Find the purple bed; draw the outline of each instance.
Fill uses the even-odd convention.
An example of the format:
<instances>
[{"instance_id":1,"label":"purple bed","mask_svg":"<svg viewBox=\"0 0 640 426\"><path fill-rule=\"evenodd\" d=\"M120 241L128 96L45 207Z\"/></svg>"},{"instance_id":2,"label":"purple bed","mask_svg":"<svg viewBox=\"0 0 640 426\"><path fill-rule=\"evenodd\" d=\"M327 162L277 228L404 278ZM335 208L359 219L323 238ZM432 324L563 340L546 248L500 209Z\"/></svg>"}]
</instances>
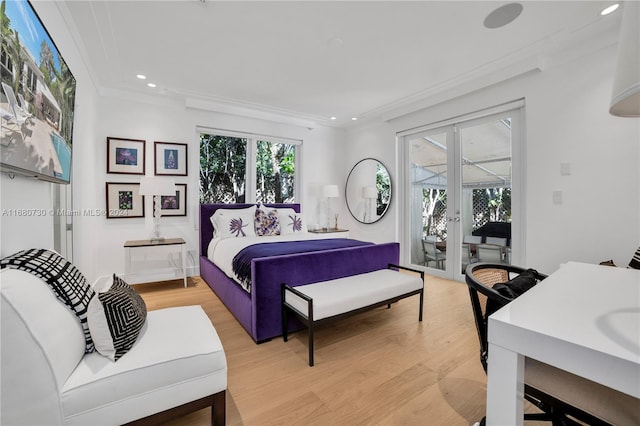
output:
<instances>
[{"instance_id":1,"label":"purple bed","mask_svg":"<svg viewBox=\"0 0 640 426\"><path fill-rule=\"evenodd\" d=\"M251 207L251 204L200 204L200 275L254 340L259 343L269 340L282 334L281 317L281 283L285 282L292 286L296 286L388 268L388 263L399 264L399 243L387 243L284 255L253 259L252 266L251 293L246 292L242 287L230 278L207 258L207 249L213 235L213 227L209 218L219 208L230 209ZM293 208L296 212L300 212L300 204L269 204L268 207L283 208ZM297 328L297 324L291 324L292 329Z\"/></svg>"}]
</instances>

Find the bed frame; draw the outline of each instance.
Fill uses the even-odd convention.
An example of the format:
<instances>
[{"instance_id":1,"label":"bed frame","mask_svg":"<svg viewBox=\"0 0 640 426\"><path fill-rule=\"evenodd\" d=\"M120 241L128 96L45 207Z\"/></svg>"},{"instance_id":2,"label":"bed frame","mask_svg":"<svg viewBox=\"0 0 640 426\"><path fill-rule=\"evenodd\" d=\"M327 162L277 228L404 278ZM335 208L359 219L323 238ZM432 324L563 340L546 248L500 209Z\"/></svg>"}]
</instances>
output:
<instances>
[{"instance_id":1,"label":"bed frame","mask_svg":"<svg viewBox=\"0 0 640 426\"><path fill-rule=\"evenodd\" d=\"M253 204L200 204L200 275L253 339L257 344L282 335L281 301L281 283L286 282L292 286L304 285L387 268L389 264L399 264L399 244L395 242L306 253L294 254L255 259L252 263L252 275L251 294L248 293L210 261L207 257L207 249L213 234L213 227L210 220L211 215L219 208L229 209L249 207ZM300 212L300 204L268 204L267 207L282 208L293 208L296 212ZM301 329L302 325L296 318L291 318L290 330Z\"/></svg>"}]
</instances>

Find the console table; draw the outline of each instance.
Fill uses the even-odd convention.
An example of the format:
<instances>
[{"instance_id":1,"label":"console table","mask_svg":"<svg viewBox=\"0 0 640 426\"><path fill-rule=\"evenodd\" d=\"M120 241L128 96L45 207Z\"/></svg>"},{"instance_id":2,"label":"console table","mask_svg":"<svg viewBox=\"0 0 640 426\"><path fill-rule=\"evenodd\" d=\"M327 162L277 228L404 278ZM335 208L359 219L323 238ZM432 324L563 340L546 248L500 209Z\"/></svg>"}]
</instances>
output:
<instances>
[{"instance_id":1,"label":"console table","mask_svg":"<svg viewBox=\"0 0 640 426\"><path fill-rule=\"evenodd\" d=\"M128 275L132 273L131 264L131 250L138 248L163 247L180 245L180 253L182 269L182 275L185 289L187 286L187 276L186 253L186 241L182 238L167 238L162 240L132 240L126 241L124 245L125 251L125 271Z\"/></svg>"}]
</instances>

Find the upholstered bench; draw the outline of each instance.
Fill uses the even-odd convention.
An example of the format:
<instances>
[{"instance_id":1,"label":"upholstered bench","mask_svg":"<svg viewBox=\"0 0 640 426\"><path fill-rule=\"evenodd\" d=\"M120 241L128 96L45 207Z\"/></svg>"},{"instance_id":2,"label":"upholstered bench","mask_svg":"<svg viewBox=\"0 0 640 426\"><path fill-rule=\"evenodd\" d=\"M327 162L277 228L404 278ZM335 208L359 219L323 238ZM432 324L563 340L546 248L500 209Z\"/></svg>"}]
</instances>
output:
<instances>
[{"instance_id":1,"label":"upholstered bench","mask_svg":"<svg viewBox=\"0 0 640 426\"><path fill-rule=\"evenodd\" d=\"M419 321L422 321L424 281L424 272L396 265L389 265L389 268L327 281L292 287L286 283L282 283L282 312L283 336L284 342L288 341L287 315L290 311L308 327L309 363L310 367L314 365L314 351L313 338L315 326L381 306L390 304L404 298L414 295L419 295L420 300L419 311ZM400 270L408 271L415 274L401 273Z\"/></svg>"},{"instance_id":2,"label":"upholstered bench","mask_svg":"<svg viewBox=\"0 0 640 426\"><path fill-rule=\"evenodd\" d=\"M201 408L212 407L212 425L225 424L225 393L227 385L227 366L224 350L214 327L200 306L193 306L163 309L148 312L145 325L132 348L115 362L97 352L85 353L85 338L78 318L59 301L46 283L31 273L14 269L3 269L0 274L1 316L1 405L0 423L10 425L117 425L132 422L139 424L156 424Z\"/></svg>"}]
</instances>

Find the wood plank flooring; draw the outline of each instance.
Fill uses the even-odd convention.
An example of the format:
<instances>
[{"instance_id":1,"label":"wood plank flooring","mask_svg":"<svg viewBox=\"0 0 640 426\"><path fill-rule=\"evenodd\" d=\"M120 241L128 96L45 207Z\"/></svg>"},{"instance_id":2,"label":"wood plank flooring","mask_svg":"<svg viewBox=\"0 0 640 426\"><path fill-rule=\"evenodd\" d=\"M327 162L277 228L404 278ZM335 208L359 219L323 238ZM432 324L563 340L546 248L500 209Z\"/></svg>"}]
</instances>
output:
<instances>
[{"instance_id":1,"label":"wood plank flooring","mask_svg":"<svg viewBox=\"0 0 640 426\"><path fill-rule=\"evenodd\" d=\"M478 344L467 289L465 284L426 276L425 281L425 298L423 323L418 322L418 296L404 299L392 305L391 309L379 308L317 329L315 343L315 367L308 367L307 335L305 331L294 333L286 344L280 337L257 346L210 289L199 277L190 278L188 288L184 288L181 280L167 282L136 285L149 310L167 307L200 304L213 322L224 346L228 363L227 425L241 425L470 425L484 417L486 392L486 376L479 361ZM169 423L175 426L211 424L209 410L203 410Z\"/></svg>"}]
</instances>

